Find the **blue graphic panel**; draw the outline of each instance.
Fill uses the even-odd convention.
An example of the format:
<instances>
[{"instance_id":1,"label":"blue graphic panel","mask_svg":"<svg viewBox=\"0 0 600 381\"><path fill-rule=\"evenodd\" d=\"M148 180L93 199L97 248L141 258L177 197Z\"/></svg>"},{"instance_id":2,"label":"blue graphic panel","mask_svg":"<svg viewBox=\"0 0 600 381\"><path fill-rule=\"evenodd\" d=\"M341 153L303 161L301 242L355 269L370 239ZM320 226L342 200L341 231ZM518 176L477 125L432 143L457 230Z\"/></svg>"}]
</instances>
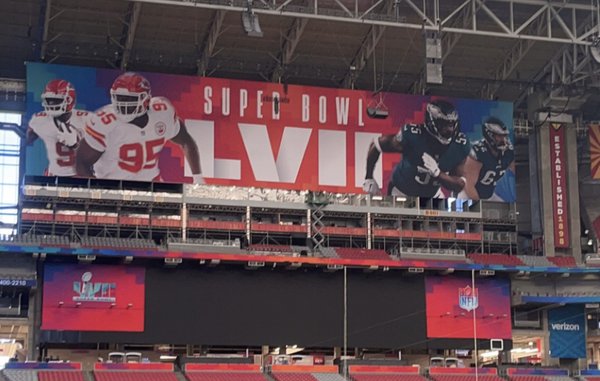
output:
<instances>
[{"instance_id":1,"label":"blue graphic panel","mask_svg":"<svg viewBox=\"0 0 600 381\"><path fill-rule=\"evenodd\" d=\"M585 313L583 304L573 304L549 310L548 315L548 320L550 335L550 355L554 358L586 358L586 336Z\"/></svg>"}]
</instances>

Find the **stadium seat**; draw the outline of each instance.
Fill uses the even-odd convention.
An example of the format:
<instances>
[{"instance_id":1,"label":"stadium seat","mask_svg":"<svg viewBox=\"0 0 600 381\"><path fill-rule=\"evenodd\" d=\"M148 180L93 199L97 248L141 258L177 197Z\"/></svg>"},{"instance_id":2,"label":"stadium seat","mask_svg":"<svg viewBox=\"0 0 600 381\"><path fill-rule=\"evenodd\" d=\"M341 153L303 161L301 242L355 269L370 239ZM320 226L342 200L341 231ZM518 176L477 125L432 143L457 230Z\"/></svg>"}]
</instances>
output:
<instances>
[{"instance_id":1,"label":"stadium seat","mask_svg":"<svg viewBox=\"0 0 600 381\"><path fill-rule=\"evenodd\" d=\"M96 371L94 374L96 381L178 381L176 374L174 372L156 371Z\"/></svg>"},{"instance_id":2,"label":"stadium seat","mask_svg":"<svg viewBox=\"0 0 600 381\"><path fill-rule=\"evenodd\" d=\"M513 256L504 254L493 253L489 254L473 253L468 255L468 258L473 262L478 264L489 265L494 265L517 266L526 266L517 256Z\"/></svg>"},{"instance_id":3,"label":"stadium seat","mask_svg":"<svg viewBox=\"0 0 600 381\"><path fill-rule=\"evenodd\" d=\"M424 381L428 380L424 377L416 374L387 373L352 373L351 377L353 381Z\"/></svg>"},{"instance_id":4,"label":"stadium seat","mask_svg":"<svg viewBox=\"0 0 600 381\"><path fill-rule=\"evenodd\" d=\"M577 264L574 257L568 256L559 256L557 257L547 257L547 259L551 262L553 266L562 267L572 268L577 267Z\"/></svg>"},{"instance_id":5,"label":"stadium seat","mask_svg":"<svg viewBox=\"0 0 600 381\"><path fill-rule=\"evenodd\" d=\"M204 371L195 371L191 372L186 372L186 378L190 381L267 381L266 377L262 373L254 372L226 372Z\"/></svg>"},{"instance_id":6,"label":"stadium seat","mask_svg":"<svg viewBox=\"0 0 600 381\"><path fill-rule=\"evenodd\" d=\"M85 381L84 374L80 371L38 371L38 380L41 381Z\"/></svg>"},{"instance_id":7,"label":"stadium seat","mask_svg":"<svg viewBox=\"0 0 600 381\"><path fill-rule=\"evenodd\" d=\"M514 375L510 377L510 381L548 381L546 377L545 376L535 375Z\"/></svg>"},{"instance_id":8,"label":"stadium seat","mask_svg":"<svg viewBox=\"0 0 600 381\"><path fill-rule=\"evenodd\" d=\"M446 374L444 375L438 374L430 376L435 381L475 381L477 377L473 374ZM478 375L477 378L480 381L504 381L502 378L496 375Z\"/></svg>"}]
</instances>

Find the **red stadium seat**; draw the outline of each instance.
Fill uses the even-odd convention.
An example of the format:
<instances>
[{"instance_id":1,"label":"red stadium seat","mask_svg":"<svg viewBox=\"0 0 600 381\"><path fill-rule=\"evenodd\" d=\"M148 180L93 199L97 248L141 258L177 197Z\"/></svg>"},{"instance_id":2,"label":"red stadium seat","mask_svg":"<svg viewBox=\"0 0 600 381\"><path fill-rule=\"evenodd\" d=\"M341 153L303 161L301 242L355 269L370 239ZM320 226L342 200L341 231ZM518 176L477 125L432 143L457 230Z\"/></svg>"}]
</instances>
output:
<instances>
[{"instance_id":1,"label":"red stadium seat","mask_svg":"<svg viewBox=\"0 0 600 381\"><path fill-rule=\"evenodd\" d=\"M445 375L437 374L430 377L435 381L475 381L476 379L475 374L447 374ZM503 381L505 380L496 375L478 375L478 381Z\"/></svg>"},{"instance_id":2,"label":"red stadium seat","mask_svg":"<svg viewBox=\"0 0 600 381\"><path fill-rule=\"evenodd\" d=\"M80 371L38 371L38 380L41 381L84 381L84 374Z\"/></svg>"},{"instance_id":3,"label":"red stadium seat","mask_svg":"<svg viewBox=\"0 0 600 381\"><path fill-rule=\"evenodd\" d=\"M162 371L95 371L94 374L96 381L178 381L175 373Z\"/></svg>"},{"instance_id":4,"label":"red stadium seat","mask_svg":"<svg viewBox=\"0 0 600 381\"><path fill-rule=\"evenodd\" d=\"M577 267L577 264L574 257L569 257L563 256L561 257L547 257L548 260L555 265L559 267L566 267L570 268Z\"/></svg>"},{"instance_id":5,"label":"red stadium seat","mask_svg":"<svg viewBox=\"0 0 600 381\"><path fill-rule=\"evenodd\" d=\"M186 378L190 381L267 381L265 377L262 373L252 372L229 372L207 371L193 371L186 373Z\"/></svg>"},{"instance_id":6,"label":"red stadium seat","mask_svg":"<svg viewBox=\"0 0 600 381\"><path fill-rule=\"evenodd\" d=\"M355 381L428 381L425 377L415 374L386 373L355 373L351 374L351 378Z\"/></svg>"},{"instance_id":7,"label":"red stadium seat","mask_svg":"<svg viewBox=\"0 0 600 381\"><path fill-rule=\"evenodd\" d=\"M488 265L494 265L517 266L525 266L527 265L518 258L519 257L503 254L499 254L493 253L489 254L473 253L468 255L468 258L475 263L479 264Z\"/></svg>"}]
</instances>

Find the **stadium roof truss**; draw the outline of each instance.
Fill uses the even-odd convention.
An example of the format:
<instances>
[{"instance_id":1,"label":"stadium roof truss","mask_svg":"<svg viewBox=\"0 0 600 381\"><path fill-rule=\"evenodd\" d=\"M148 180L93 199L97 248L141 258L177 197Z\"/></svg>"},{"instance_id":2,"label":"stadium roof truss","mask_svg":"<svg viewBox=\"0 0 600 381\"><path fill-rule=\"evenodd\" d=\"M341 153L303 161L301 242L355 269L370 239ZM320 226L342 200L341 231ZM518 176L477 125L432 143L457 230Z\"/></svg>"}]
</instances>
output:
<instances>
[{"instance_id":1,"label":"stadium roof truss","mask_svg":"<svg viewBox=\"0 0 600 381\"><path fill-rule=\"evenodd\" d=\"M597 25L582 30L576 26L596 12L596 7L585 1L503 0L466 0L458 4L440 0L419 2L414 0L379 0L372 4L359 0L350 1L334 0L310 0L307 5L305 0L260 0L252 5L253 11L258 14L278 15L308 19L317 19L360 24L413 29L442 31L446 33L472 34L482 36L586 45L592 44L590 38L597 30ZM248 9L248 0L131 0L135 2L194 7L219 10L243 12ZM466 23L455 23L455 19L464 16L465 10L469 10L470 20ZM533 24L538 28L529 28ZM390 5L395 12L390 12Z\"/></svg>"},{"instance_id":2,"label":"stadium roof truss","mask_svg":"<svg viewBox=\"0 0 600 381\"><path fill-rule=\"evenodd\" d=\"M528 94L540 88L554 96L565 96L575 88L581 93L591 87L600 87L597 64L590 56L589 50L594 38L600 34L597 2L588 0L257 0L112 0L80 3L74 0L7 0L0 8L12 22L0 36L0 44L13 54L0 61L1 78L24 78L23 61L32 61L197 75L396 92L507 100L522 106ZM424 33L435 33L442 42L443 85L428 85L425 76L425 52ZM240 21L241 14L250 10L259 18L264 38L244 36ZM17 91L4 84L0 90L9 95Z\"/></svg>"}]
</instances>

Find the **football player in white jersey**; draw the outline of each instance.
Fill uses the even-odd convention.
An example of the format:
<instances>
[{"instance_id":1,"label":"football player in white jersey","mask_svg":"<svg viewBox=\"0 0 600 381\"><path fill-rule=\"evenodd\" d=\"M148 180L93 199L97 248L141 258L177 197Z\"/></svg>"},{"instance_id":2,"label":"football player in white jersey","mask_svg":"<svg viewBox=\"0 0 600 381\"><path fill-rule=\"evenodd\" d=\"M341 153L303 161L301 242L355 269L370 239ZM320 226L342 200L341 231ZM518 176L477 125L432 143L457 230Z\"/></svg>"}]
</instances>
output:
<instances>
[{"instance_id":1,"label":"football player in white jersey","mask_svg":"<svg viewBox=\"0 0 600 381\"><path fill-rule=\"evenodd\" d=\"M72 84L64 80L57 79L48 82L41 96L44 111L37 113L31 118L27 131L27 144L29 145L39 138L43 141L47 152L47 157L49 162L46 174L52 176L76 176L75 160L76 148L82 137L84 128L91 114L86 111L73 109L76 103L76 92Z\"/></svg>"},{"instance_id":2,"label":"football player in white jersey","mask_svg":"<svg viewBox=\"0 0 600 381\"><path fill-rule=\"evenodd\" d=\"M191 170L194 184L203 183L197 145L187 131L183 121L177 116L176 111L168 99L161 97L152 97L149 80L138 74L130 72L118 76L110 89L111 104L99 109L90 123L86 126L83 139L78 149L76 159L78 176L143 181L161 181L158 160L161 151L168 140L181 145Z\"/></svg>"}]
</instances>

